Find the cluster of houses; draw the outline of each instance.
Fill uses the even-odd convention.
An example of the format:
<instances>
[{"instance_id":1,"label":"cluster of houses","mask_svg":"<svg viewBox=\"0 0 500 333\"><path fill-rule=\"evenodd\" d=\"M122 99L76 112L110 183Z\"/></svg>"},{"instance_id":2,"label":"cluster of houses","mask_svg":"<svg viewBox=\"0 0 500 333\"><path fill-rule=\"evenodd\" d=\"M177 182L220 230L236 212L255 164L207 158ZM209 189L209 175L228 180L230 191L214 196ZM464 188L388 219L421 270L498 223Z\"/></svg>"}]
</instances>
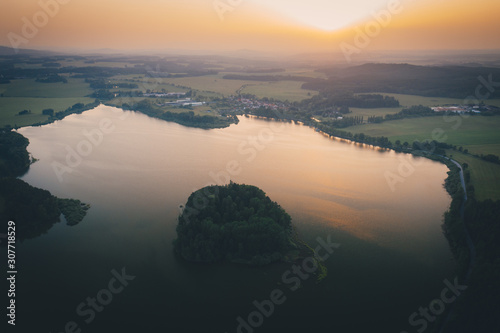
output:
<instances>
[{"instance_id":1,"label":"cluster of houses","mask_svg":"<svg viewBox=\"0 0 500 333\"><path fill-rule=\"evenodd\" d=\"M181 99L174 101L157 104L160 106L201 106L205 104L204 102L198 102L186 97L187 98ZM148 92L143 94L144 97L169 98L180 98L186 96L187 92Z\"/></svg>"},{"instance_id":2,"label":"cluster of houses","mask_svg":"<svg viewBox=\"0 0 500 333\"><path fill-rule=\"evenodd\" d=\"M265 108L273 110L287 110L288 106L284 103L280 102L273 102L265 101L254 99L243 98L237 97L229 97L229 101L233 102L234 106L235 107L242 111L245 109L256 109Z\"/></svg>"},{"instance_id":3,"label":"cluster of houses","mask_svg":"<svg viewBox=\"0 0 500 333\"><path fill-rule=\"evenodd\" d=\"M184 99L178 100L174 102L167 102L160 105L164 106L201 106L205 104L204 102L199 102L195 101L190 98L188 98Z\"/></svg>"},{"instance_id":4,"label":"cluster of houses","mask_svg":"<svg viewBox=\"0 0 500 333\"><path fill-rule=\"evenodd\" d=\"M485 106L481 106L477 105L472 106L466 105L453 105L451 106L447 106L431 107L432 110L436 112L448 112L461 114L468 113L481 113L481 111L487 111L489 107Z\"/></svg>"},{"instance_id":5,"label":"cluster of houses","mask_svg":"<svg viewBox=\"0 0 500 333\"><path fill-rule=\"evenodd\" d=\"M163 93L157 92L152 92L148 93L143 93L143 96L146 97L168 98L178 98L182 97L186 95L186 92L170 92L166 93L162 92Z\"/></svg>"}]
</instances>

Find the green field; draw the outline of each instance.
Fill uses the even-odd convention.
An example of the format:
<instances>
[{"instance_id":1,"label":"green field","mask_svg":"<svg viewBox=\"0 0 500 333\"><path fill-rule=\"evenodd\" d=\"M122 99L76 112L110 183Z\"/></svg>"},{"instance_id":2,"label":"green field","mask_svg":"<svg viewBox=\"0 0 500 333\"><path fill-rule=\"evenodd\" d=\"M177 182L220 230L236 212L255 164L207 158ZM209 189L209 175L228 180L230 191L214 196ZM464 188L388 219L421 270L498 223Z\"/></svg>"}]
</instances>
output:
<instances>
[{"instance_id":1,"label":"green field","mask_svg":"<svg viewBox=\"0 0 500 333\"><path fill-rule=\"evenodd\" d=\"M403 107L385 108L357 108L351 107L348 109L352 112L345 116L351 117L352 116L361 116L365 117L365 122L369 116L384 116L387 114L395 114L399 112L403 109Z\"/></svg>"},{"instance_id":2,"label":"green field","mask_svg":"<svg viewBox=\"0 0 500 333\"><path fill-rule=\"evenodd\" d=\"M216 116L220 115L216 109L209 105L203 105L201 106L196 106L189 109L178 107L164 106L160 108L164 111L168 111L176 113L180 113L192 111L196 115L207 115ZM134 98L130 97L126 97L122 98L117 98L106 102L105 104L114 106L119 107L124 103L131 105L139 102L148 98L152 103L156 103L158 101L162 101L162 99L155 98L141 97Z\"/></svg>"},{"instance_id":3,"label":"green field","mask_svg":"<svg viewBox=\"0 0 500 333\"><path fill-rule=\"evenodd\" d=\"M18 126L27 126L39 122L47 120L48 116L42 114L42 110L51 108L56 112L65 110L77 103L82 103L87 104L93 102L95 99L84 97L54 98L41 98L19 97L4 97L0 99L0 127L4 127L5 125ZM26 109L27 110L31 110L31 114L19 116L18 112Z\"/></svg>"},{"instance_id":4,"label":"green field","mask_svg":"<svg viewBox=\"0 0 500 333\"><path fill-rule=\"evenodd\" d=\"M219 114L217 111L208 106L197 106L199 107L194 107L191 110L182 108L172 107L164 108L165 111L168 111L177 113L181 113L191 111L193 111L195 115L197 115L204 116L202 115L218 116Z\"/></svg>"},{"instance_id":5,"label":"green field","mask_svg":"<svg viewBox=\"0 0 500 333\"><path fill-rule=\"evenodd\" d=\"M7 125L14 126L26 126L43 121L47 120L48 116L42 114L43 109L52 109L56 112L65 110L77 103L89 104L95 100L85 96L93 93L87 82L86 84L83 79L76 79L68 78L68 83L40 83L35 81L35 79L22 79L14 80L10 83L0 85L0 128ZM24 110L31 110L31 114L19 116L18 113Z\"/></svg>"},{"instance_id":6,"label":"green field","mask_svg":"<svg viewBox=\"0 0 500 333\"><path fill-rule=\"evenodd\" d=\"M500 155L500 130L500 117L472 116L466 119L456 116L451 116L447 118L437 116L435 117L429 117L405 119L384 122L379 124L366 124L346 128L346 130L355 133L363 133L373 136L386 136L392 141L401 140L401 142L407 141L411 144L414 140L433 140L433 131L444 131L442 136L446 140L439 140L453 145L462 146L468 149L472 153L483 154L488 153Z\"/></svg>"},{"instance_id":7,"label":"green field","mask_svg":"<svg viewBox=\"0 0 500 333\"><path fill-rule=\"evenodd\" d=\"M326 74L322 72L311 70L313 69L305 68L293 68L291 69L286 69L285 72L281 73L277 73L277 75L286 75L299 76L316 78L320 78L324 79L328 78Z\"/></svg>"},{"instance_id":8,"label":"green field","mask_svg":"<svg viewBox=\"0 0 500 333\"><path fill-rule=\"evenodd\" d=\"M476 200L483 200L489 199L496 200L500 200L500 182L500 165L484 161L473 156L464 154L453 150L448 150L446 155L452 155L453 160L454 159L461 164L468 163L471 174L471 183L475 189Z\"/></svg>"},{"instance_id":9,"label":"green field","mask_svg":"<svg viewBox=\"0 0 500 333\"><path fill-rule=\"evenodd\" d=\"M399 100L401 107L407 107L415 105L432 106L436 106L450 104L463 104L464 100L467 96L462 99L453 98L427 97L412 95L396 94L379 92L374 94L380 94L393 97ZM492 99L490 100L484 100L484 104L500 107L500 99ZM474 91L471 91L471 95L473 95Z\"/></svg>"},{"instance_id":10,"label":"green field","mask_svg":"<svg viewBox=\"0 0 500 333\"><path fill-rule=\"evenodd\" d=\"M282 81L274 82L247 80L231 80L223 79L223 76L229 74L252 75L259 75L240 72L222 72L216 75L211 75L195 77L171 78L148 78L144 76L136 75L130 75L116 76L111 79L111 82L126 82L139 84L139 88L134 90L144 90L149 89L159 91L163 89L170 92L176 91L183 92L189 89L197 90L197 94L201 96L212 97L218 97L234 95L238 92L251 94L255 95L259 98L272 98L283 101L287 100L291 102L298 101L309 98L317 94L316 91L301 89L303 82L293 81ZM291 75L313 77L321 77L322 74L309 70L305 70L299 69L276 74L279 75Z\"/></svg>"},{"instance_id":11,"label":"green field","mask_svg":"<svg viewBox=\"0 0 500 333\"><path fill-rule=\"evenodd\" d=\"M309 98L318 92L314 91L301 89L303 82L293 81L282 81L274 82L247 80L233 80L223 79L224 75L229 74L227 72L214 75L196 77L174 78L166 78L158 79L164 84L178 85L191 88L200 91L200 94L205 95L209 92L215 93L221 96L226 96L235 95L241 88L241 93L246 93L253 94L260 98L267 97L281 100L298 101ZM148 79L152 82L157 79ZM302 73L303 75L312 73ZM312 94L309 97L308 93Z\"/></svg>"},{"instance_id":12,"label":"green field","mask_svg":"<svg viewBox=\"0 0 500 333\"><path fill-rule=\"evenodd\" d=\"M159 79L163 83L183 86L191 88L202 92L207 91L217 93L221 95L228 96L236 94L241 87L248 84L254 84L259 83L259 81L241 80L227 80L222 78L225 74L224 72L223 74L194 77L172 78L163 78ZM152 82L155 82L151 79Z\"/></svg>"},{"instance_id":13,"label":"green field","mask_svg":"<svg viewBox=\"0 0 500 333\"><path fill-rule=\"evenodd\" d=\"M290 102L300 101L311 97L318 94L318 92L310 90L305 90L301 88L303 82L293 81L279 81L277 82L267 82L254 84L250 84L244 87L241 91L241 93L252 94L259 98L263 98L265 97L283 101L287 100Z\"/></svg>"},{"instance_id":14,"label":"green field","mask_svg":"<svg viewBox=\"0 0 500 333\"><path fill-rule=\"evenodd\" d=\"M133 89L124 89L120 88L116 89L111 89L116 91L121 90L136 90L145 92L149 89L153 91L162 91L163 88L168 92L186 92L190 90L189 87L180 87L170 83L166 83L164 78L148 78L143 75L122 75L118 76L115 76L110 79L111 83L128 83L137 84L139 88Z\"/></svg>"},{"instance_id":15,"label":"green field","mask_svg":"<svg viewBox=\"0 0 500 333\"><path fill-rule=\"evenodd\" d=\"M92 93L93 91L85 81L84 79L78 79L68 78L68 83L56 82L58 83L44 83L36 82L35 79L20 79L11 81L11 83L0 85L0 95L3 97L29 97L52 98L83 97Z\"/></svg>"},{"instance_id":16,"label":"green field","mask_svg":"<svg viewBox=\"0 0 500 333\"><path fill-rule=\"evenodd\" d=\"M442 117L432 117L405 119L385 122L378 124L366 124L346 128L346 130L355 133L363 133L373 136L387 136L393 143L397 140L410 143L416 140L431 140L441 138L439 141L465 148L474 154L492 154L500 156L500 122L500 117L472 116L464 120L459 116L447 117L448 122ZM452 154L453 158L462 163L465 162L469 164L471 171L471 180L476 190L478 200L491 199L500 199L500 166L474 157L470 155L462 154L457 151L449 150L446 154Z\"/></svg>"},{"instance_id":17,"label":"green field","mask_svg":"<svg viewBox=\"0 0 500 333\"><path fill-rule=\"evenodd\" d=\"M61 64L62 67L67 67L71 66L76 67L104 67L119 68L123 68L127 66L133 66L133 64L127 62L115 61L97 61L93 63L88 63L83 60L67 59L60 61L56 61Z\"/></svg>"}]
</instances>

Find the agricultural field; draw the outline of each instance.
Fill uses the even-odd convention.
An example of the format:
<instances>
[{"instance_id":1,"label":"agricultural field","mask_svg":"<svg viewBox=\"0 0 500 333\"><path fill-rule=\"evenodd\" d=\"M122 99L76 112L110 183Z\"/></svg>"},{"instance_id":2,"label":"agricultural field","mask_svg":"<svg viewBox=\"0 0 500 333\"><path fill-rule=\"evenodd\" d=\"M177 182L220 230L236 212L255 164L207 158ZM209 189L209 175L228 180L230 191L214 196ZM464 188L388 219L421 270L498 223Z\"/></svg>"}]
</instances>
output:
<instances>
[{"instance_id":1,"label":"agricultural field","mask_svg":"<svg viewBox=\"0 0 500 333\"><path fill-rule=\"evenodd\" d=\"M162 78L160 79L162 83L182 86L201 91L202 92L213 92L225 97L236 94L239 89L245 85L263 83L267 82L252 81L250 80L228 80L221 78L226 74L222 74L194 77L172 78Z\"/></svg>"},{"instance_id":2,"label":"agricultural field","mask_svg":"<svg viewBox=\"0 0 500 333\"><path fill-rule=\"evenodd\" d=\"M349 116L361 116L365 117L365 121L370 116L384 116L388 114L395 114L399 112L403 109L403 107L385 108L359 108L351 107L348 109L352 112L345 116L351 117Z\"/></svg>"},{"instance_id":3,"label":"agricultural field","mask_svg":"<svg viewBox=\"0 0 500 333\"><path fill-rule=\"evenodd\" d=\"M14 127L21 126L26 126L47 120L49 116L41 114L43 109L52 109L56 112L65 110L77 103L89 104L95 100L85 96L93 93L87 82L86 84L83 79L73 79L69 78L67 83L44 83L36 82L35 79L22 79L14 80L10 83L0 85L0 128L9 125ZM28 110L32 113L24 115L18 115L19 111Z\"/></svg>"},{"instance_id":4,"label":"agricultural field","mask_svg":"<svg viewBox=\"0 0 500 333\"><path fill-rule=\"evenodd\" d=\"M315 71L311 69L304 68L304 69L300 68L296 69L297 68L294 68L290 69L286 69L285 72L282 72L281 75L301 76L306 77L317 78L326 79L327 75L323 72Z\"/></svg>"},{"instance_id":5,"label":"agricultural field","mask_svg":"<svg viewBox=\"0 0 500 333\"><path fill-rule=\"evenodd\" d=\"M226 97L237 94L238 92L252 94L260 98L266 97L284 101L287 100L291 102L298 101L309 98L318 92L310 90L305 90L301 88L303 82L293 81L279 81L275 82L248 80L235 80L223 79L223 76L229 74L228 71L217 75L212 75L196 77L148 79L151 83L160 82L159 86L166 84L188 87L199 91L201 95L213 97ZM280 75L291 75L296 73L277 73ZM242 75L249 73L235 73Z\"/></svg>"},{"instance_id":6,"label":"agricultural field","mask_svg":"<svg viewBox=\"0 0 500 333\"><path fill-rule=\"evenodd\" d=\"M129 63L125 62L118 62L110 61L108 62L104 61L88 62L84 60L77 60L69 58L61 60L58 59L53 61L54 63L58 63L62 66L59 67L103 67L120 68L124 68L127 66L133 66ZM28 69L26 68L46 68L40 63L19 63L15 64L16 68Z\"/></svg>"},{"instance_id":7,"label":"agricultural field","mask_svg":"<svg viewBox=\"0 0 500 333\"><path fill-rule=\"evenodd\" d=\"M253 84L249 84L245 86L241 89L241 93L248 94L252 94L259 98L263 98L265 97L283 101L287 100L290 102L294 102L303 100L311 97L318 94L318 92L310 90L305 90L301 88L303 82L293 81L279 81L277 82L268 82Z\"/></svg>"},{"instance_id":8,"label":"agricultural field","mask_svg":"<svg viewBox=\"0 0 500 333\"><path fill-rule=\"evenodd\" d=\"M442 117L432 117L405 119L385 122L378 124L366 124L346 128L346 130L355 133L363 133L373 136L387 136L393 143L397 140L410 143L416 140L433 140L433 132L442 138L441 142L463 147L473 154L489 154L500 155L500 130L500 117L496 116L491 117L475 116L464 119L459 116L447 117L448 122ZM467 162L471 170L471 180L476 190L476 195L478 200L493 199L500 199L500 188L496 185L500 183L500 165L485 161L468 154L464 154L453 150L448 150L447 154L452 155L454 159L461 163Z\"/></svg>"},{"instance_id":9,"label":"agricultural field","mask_svg":"<svg viewBox=\"0 0 500 333\"><path fill-rule=\"evenodd\" d=\"M94 99L86 97L49 98L14 97L0 97L0 128L9 125L13 127L30 125L47 120L49 116L41 114L43 109L52 109L56 112L65 110L77 103L82 103L87 104L93 102ZM31 110L31 114L23 115L18 115L19 112L24 110Z\"/></svg>"},{"instance_id":10,"label":"agricultural field","mask_svg":"<svg viewBox=\"0 0 500 333\"><path fill-rule=\"evenodd\" d=\"M426 97L413 95L397 94L377 92L381 94L393 97L399 100L401 107L409 107L415 105L421 105L430 107L443 105L450 104L463 104L464 100L468 96L464 96L464 99L450 98L432 97ZM500 107L500 99L491 99L489 100L484 100L484 104ZM471 96L474 92L473 90Z\"/></svg>"},{"instance_id":11,"label":"agricultural field","mask_svg":"<svg viewBox=\"0 0 500 333\"><path fill-rule=\"evenodd\" d=\"M176 107L169 107L164 109L164 111L169 111L175 113L180 113L192 111L195 115L204 116L202 115L218 116L219 114L218 112L209 106L203 105L205 106L199 106L191 108L193 109L188 109Z\"/></svg>"},{"instance_id":12,"label":"agricultural field","mask_svg":"<svg viewBox=\"0 0 500 333\"><path fill-rule=\"evenodd\" d=\"M437 116L435 117L429 117L405 119L384 122L379 124L367 124L354 126L346 128L346 130L355 133L363 133L373 136L386 136L392 141L400 140L402 142L406 141L410 143L416 140L432 140L434 131L443 131L443 135L439 135L446 140L439 140L454 145L461 146L468 149L471 153L500 155L500 146L498 143L500 140L500 117L471 116L465 119L460 116L451 116L446 118Z\"/></svg>"},{"instance_id":13,"label":"agricultural field","mask_svg":"<svg viewBox=\"0 0 500 333\"><path fill-rule=\"evenodd\" d=\"M453 150L447 150L447 156L451 155L453 159L462 164L467 162L471 173L471 184L475 187L476 200L484 200L489 199L496 200L500 200L500 187L496 185L500 183L500 165L485 161L470 155L461 153Z\"/></svg>"},{"instance_id":14,"label":"agricultural field","mask_svg":"<svg viewBox=\"0 0 500 333\"><path fill-rule=\"evenodd\" d=\"M13 80L8 84L4 84L0 85L0 97L16 97L51 98L85 97L93 92L88 83L86 83L84 79L79 79L67 78L68 83L57 82L55 83L44 83L36 82L35 79L21 79Z\"/></svg>"},{"instance_id":15,"label":"agricultural field","mask_svg":"<svg viewBox=\"0 0 500 333\"><path fill-rule=\"evenodd\" d=\"M61 64L62 67L67 67L71 66L76 67L103 67L120 68L124 68L128 66L132 67L134 65L132 64L127 62L113 61L102 61L88 62L84 60L80 60L66 59L67 60L57 61L57 62Z\"/></svg>"}]
</instances>

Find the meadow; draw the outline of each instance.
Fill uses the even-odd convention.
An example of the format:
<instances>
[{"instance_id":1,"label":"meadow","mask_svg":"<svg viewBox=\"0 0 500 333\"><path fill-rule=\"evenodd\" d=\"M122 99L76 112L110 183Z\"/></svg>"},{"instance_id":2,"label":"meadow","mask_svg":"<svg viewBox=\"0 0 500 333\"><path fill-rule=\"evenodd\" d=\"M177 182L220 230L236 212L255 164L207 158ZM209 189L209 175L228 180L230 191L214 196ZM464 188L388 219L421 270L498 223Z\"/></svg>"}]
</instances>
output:
<instances>
[{"instance_id":1,"label":"meadow","mask_svg":"<svg viewBox=\"0 0 500 333\"><path fill-rule=\"evenodd\" d=\"M384 122L379 124L366 124L349 127L345 130L355 133L363 133L373 136L387 136L393 143L397 140L411 144L416 140L421 141L425 140L432 141L433 139L466 149L473 154L492 154L500 156L500 130L500 117L472 116L466 119L459 116L453 116L448 118L440 117L431 117L404 119ZM468 164L471 171L471 181L475 188L478 200L493 199L500 199L500 189L498 185L500 181L500 165L482 160L469 154L464 154L454 150L450 150L446 152L459 162Z\"/></svg>"},{"instance_id":2,"label":"meadow","mask_svg":"<svg viewBox=\"0 0 500 333\"><path fill-rule=\"evenodd\" d=\"M348 117L355 116L361 116L365 117L365 122L369 116L384 116L387 114L395 114L399 112L403 109L403 107L385 108L359 108L351 107L349 108L351 112L347 115Z\"/></svg>"},{"instance_id":3,"label":"meadow","mask_svg":"<svg viewBox=\"0 0 500 333\"><path fill-rule=\"evenodd\" d=\"M430 107L434 106L438 106L450 104L463 104L466 97L465 95L463 99L452 98L432 97L427 97L421 96L400 94L386 93L377 93L393 97L399 100L401 107L409 107L415 105L421 105ZM500 99L491 99L482 101L486 104L500 107ZM473 95L475 91L471 91L471 95Z\"/></svg>"},{"instance_id":4,"label":"meadow","mask_svg":"<svg viewBox=\"0 0 500 333\"><path fill-rule=\"evenodd\" d=\"M263 97L272 98L282 101L297 102L311 97L319 93L315 91L302 89L301 87L303 83L296 81L280 81L276 82L264 82L255 84L248 84L241 89L241 93L254 95L258 98L265 98Z\"/></svg>"},{"instance_id":5,"label":"meadow","mask_svg":"<svg viewBox=\"0 0 500 333\"><path fill-rule=\"evenodd\" d=\"M4 84L0 85L0 97L27 97L50 98L84 97L92 93L93 91L85 81L84 79L67 78L68 83L56 82L58 83L44 83L36 82L35 79L19 79L13 80L8 84Z\"/></svg>"},{"instance_id":6,"label":"meadow","mask_svg":"<svg viewBox=\"0 0 500 333\"><path fill-rule=\"evenodd\" d=\"M476 199L481 201L482 200L490 199L495 200L500 200L500 187L497 185L500 184L500 165L484 161L468 154L464 154L453 150L447 150L447 155L451 155L453 159L462 164L467 162L471 177L470 183L474 186Z\"/></svg>"},{"instance_id":7,"label":"meadow","mask_svg":"<svg viewBox=\"0 0 500 333\"><path fill-rule=\"evenodd\" d=\"M313 70L309 68L291 68L284 70L286 71L282 73L283 75L300 76L315 78L320 78L325 79L328 77L325 73Z\"/></svg>"},{"instance_id":8,"label":"meadow","mask_svg":"<svg viewBox=\"0 0 500 333\"><path fill-rule=\"evenodd\" d=\"M363 133L373 136L386 136L392 141L400 140L402 142L406 141L411 144L414 140L434 140L433 133L438 134L439 141L469 149L470 152L476 154L491 154L500 155L500 131L498 131L500 124L500 117L472 116L465 118L458 116L443 117L437 116L433 117L411 118L391 121L387 121L377 124L366 124L349 127L345 130L355 133ZM438 133L442 131L442 135Z\"/></svg>"},{"instance_id":9,"label":"meadow","mask_svg":"<svg viewBox=\"0 0 500 333\"><path fill-rule=\"evenodd\" d=\"M0 85L0 128L9 125L14 127L21 126L26 126L47 120L49 116L41 114L43 109L52 109L56 112L65 110L77 103L89 104L95 100L85 96L93 93L87 82L86 84L83 79L76 79L68 78L68 83L44 83L36 82L35 79L21 79L13 80L8 84L4 84ZM31 114L22 115L18 115L19 111L30 110Z\"/></svg>"},{"instance_id":10,"label":"meadow","mask_svg":"<svg viewBox=\"0 0 500 333\"><path fill-rule=\"evenodd\" d=\"M258 83L260 81L242 80L229 80L223 79L224 73L219 73L221 74L193 77L171 78L164 78L160 79L162 83L187 87L204 92L212 92L217 94L221 97L227 97L231 95L235 95L239 89L246 85Z\"/></svg>"},{"instance_id":11,"label":"meadow","mask_svg":"<svg viewBox=\"0 0 500 333\"><path fill-rule=\"evenodd\" d=\"M211 97L226 97L240 93L252 94L260 98L273 98L277 100L295 102L310 98L318 93L312 90L306 90L301 88L303 82L293 81L276 81L270 82L266 81L244 80L232 80L222 78L228 74L234 74L245 75L249 73L237 72L222 72L216 75L211 75L195 77L148 79L150 83L159 82L159 85L168 84L178 86L187 87L199 91L199 94ZM292 75L313 77L316 73L303 71L278 73L278 75Z\"/></svg>"},{"instance_id":12,"label":"meadow","mask_svg":"<svg viewBox=\"0 0 500 333\"><path fill-rule=\"evenodd\" d=\"M13 127L30 125L47 120L49 116L41 114L43 109L52 109L56 112L63 111L77 103L82 103L87 104L93 102L94 99L86 97L49 98L16 97L4 97L0 99L0 128L9 125ZM31 114L23 115L18 115L18 113L23 110L31 110Z\"/></svg>"},{"instance_id":13,"label":"meadow","mask_svg":"<svg viewBox=\"0 0 500 333\"><path fill-rule=\"evenodd\" d=\"M325 78L325 74L309 68L290 67L281 72L260 74L249 71L247 67L229 63L227 64L214 61L212 68L219 70L218 74L199 76L172 78L154 78L141 74L118 75L107 78L110 83L134 83L139 86L134 89L110 89L111 93L121 90L183 92L193 91L193 98L202 101L209 101L213 98L221 98L240 93L254 95L258 98L271 98L282 101L297 102L318 95L317 91L302 89L303 82L283 80L279 81L231 80L222 78L227 74L256 75L301 76L311 78ZM467 118L458 116L446 117L430 117L405 119L374 124L365 124L346 128L347 131L375 136L386 136L393 142L398 141L411 143L416 140L432 140L438 138L442 141L466 149L473 154L492 154L500 156L500 117L471 116ZM43 109L52 109L56 112L65 110L77 103L90 103L95 100L89 96L94 92L84 79L70 77L63 74L69 83L39 83L34 78L13 80L8 84L0 84L0 126L26 126L47 120L49 116L41 114ZM468 163L471 169L471 180L476 189L477 199L496 198L500 199L500 189L495 188L500 176L500 166L481 160L471 155L449 150L448 154L452 154L457 161ZM349 116L362 116L366 119L370 116L382 116L399 112L405 107L415 105L434 106L463 103L463 99L427 97L399 94L381 93L398 99L401 106L394 108L380 108L368 109L351 107ZM83 59L74 59L59 60L62 66L126 68L135 64L119 61L98 61L91 63ZM196 115L220 115L210 104L189 109L164 106L163 110L177 113L191 111ZM133 104L145 98L122 97L111 100L105 104L118 105L125 103ZM29 68L41 68L42 64L17 63L16 67ZM486 104L500 106L500 100L485 100ZM160 98L147 98L154 103L162 103L168 100ZM30 114L18 115L22 110L31 110Z\"/></svg>"}]
</instances>

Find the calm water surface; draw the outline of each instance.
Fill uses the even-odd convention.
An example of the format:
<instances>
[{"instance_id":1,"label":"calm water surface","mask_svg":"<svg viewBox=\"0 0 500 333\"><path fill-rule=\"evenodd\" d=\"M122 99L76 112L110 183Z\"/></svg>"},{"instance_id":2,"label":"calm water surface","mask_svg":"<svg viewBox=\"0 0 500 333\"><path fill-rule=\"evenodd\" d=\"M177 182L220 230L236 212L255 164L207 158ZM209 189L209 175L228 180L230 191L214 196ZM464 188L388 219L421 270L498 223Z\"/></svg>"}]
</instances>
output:
<instances>
[{"instance_id":1,"label":"calm water surface","mask_svg":"<svg viewBox=\"0 0 500 333\"><path fill-rule=\"evenodd\" d=\"M253 332L300 332L323 329L333 332L384 332L417 331L408 324L409 315L439 296L445 279L453 279L455 264L441 230L442 216L452 201L443 188L447 168L439 163L327 138L305 126L245 118L228 129L206 130L190 128L105 106L41 127L22 128L18 131L30 140L29 150L38 160L23 179L60 197L78 198L92 206L83 222L72 228L60 222L42 236L19 244L18 324L35 332L63 332L66 324L72 321L85 332L237 332L240 317L246 319L256 309L253 302L267 300L274 289L282 290L285 299ZM302 238L315 248L318 236L342 245L327 259L328 277L318 285L311 279L301 280L301 288L293 292L281 278L291 268L291 264L277 264L261 268L232 265L195 265L180 260L171 252L179 208L193 191L209 184L223 184L229 180L259 186L290 214ZM113 277L112 270L121 271L136 277L120 292L106 300L108 284ZM416 165L415 170L392 190L384 177L388 171L396 174L405 160ZM85 303L99 294L107 304L98 311L77 312L78 305L85 304L80 310L92 309ZM67 158L73 150L80 156ZM68 167L56 172L55 165Z\"/></svg>"}]
</instances>

